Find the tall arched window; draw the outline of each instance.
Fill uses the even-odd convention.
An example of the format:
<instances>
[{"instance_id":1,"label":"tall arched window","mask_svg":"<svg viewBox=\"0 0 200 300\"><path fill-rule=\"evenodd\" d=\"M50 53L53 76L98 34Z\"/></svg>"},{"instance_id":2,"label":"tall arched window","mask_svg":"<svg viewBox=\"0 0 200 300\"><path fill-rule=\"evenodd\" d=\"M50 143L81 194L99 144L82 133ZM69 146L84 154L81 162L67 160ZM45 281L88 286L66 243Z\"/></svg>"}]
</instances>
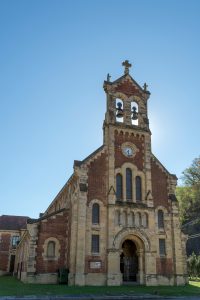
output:
<instances>
[{"instance_id":1,"label":"tall arched window","mask_svg":"<svg viewBox=\"0 0 200 300\"><path fill-rule=\"evenodd\" d=\"M116 177L116 194L117 200L122 200L123 196L123 189L122 180L122 176L121 174L117 174Z\"/></svg>"},{"instance_id":2,"label":"tall arched window","mask_svg":"<svg viewBox=\"0 0 200 300\"><path fill-rule=\"evenodd\" d=\"M141 201L142 199L142 191L141 178L140 176L136 176L135 182L136 186L136 201Z\"/></svg>"},{"instance_id":3,"label":"tall arched window","mask_svg":"<svg viewBox=\"0 0 200 300\"><path fill-rule=\"evenodd\" d=\"M100 212L99 214L100 208L99 210L99 205L98 203L94 203L92 207L92 224L99 224L100 216Z\"/></svg>"},{"instance_id":4,"label":"tall arched window","mask_svg":"<svg viewBox=\"0 0 200 300\"><path fill-rule=\"evenodd\" d=\"M128 200L132 200L132 172L130 168L127 168L126 171L126 199Z\"/></svg>"},{"instance_id":5,"label":"tall arched window","mask_svg":"<svg viewBox=\"0 0 200 300\"><path fill-rule=\"evenodd\" d=\"M158 228L164 228L164 215L162 210L158 210Z\"/></svg>"},{"instance_id":6,"label":"tall arched window","mask_svg":"<svg viewBox=\"0 0 200 300\"><path fill-rule=\"evenodd\" d=\"M47 257L55 257L55 242L53 241L49 241L47 247Z\"/></svg>"}]
</instances>

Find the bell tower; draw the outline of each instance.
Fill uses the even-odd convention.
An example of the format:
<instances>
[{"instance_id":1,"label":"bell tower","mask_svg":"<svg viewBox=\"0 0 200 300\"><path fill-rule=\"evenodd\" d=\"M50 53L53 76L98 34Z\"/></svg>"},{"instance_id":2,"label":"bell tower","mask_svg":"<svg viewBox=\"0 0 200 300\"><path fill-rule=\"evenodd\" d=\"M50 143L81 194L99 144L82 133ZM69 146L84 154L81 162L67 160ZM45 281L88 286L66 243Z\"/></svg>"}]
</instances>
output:
<instances>
[{"instance_id":1,"label":"bell tower","mask_svg":"<svg viewBox=\"0 0 200 300\"><path fill-rule=\"evenodd\" d=\"M133 79L129 73L131 65L127 59L121 64L124 68L124 74L115 81L111 82L111 77L108 73L107 80L103 82L107 100L107 108L104 123L104 144L108 152L108 220L108 273L108 278L107 285L114 285L113 274L118 272L114 268L112 263L119 254L113 250L113 243L115 230L115 226L113 222L113 216L120 211L119 224L123 223L124 216L122 210L127 214L129 222L131 217L131 209L137 210L142 207L146 209L153 208L152 186L151 173L151 134L149 126L147 103L150 93L147 89L147 85L145 82L143 88ZM120 272L114 281L121 282ZM141 274L140 282L143 283L143 278Z\"/></svg>"},{"instance_id":2,"label":"bell tower","mask_svg":"<svg viewBox=\"0 0 200 300\"><path fill-rule=\"evenodd\" d=\"M151 93L147 89L147 85L145 82L143 88L130 76L129 71L132 65L126 59L122 64L124 67L124 75L118 79L112 82L110 80L111 77L108 73L107 79L104 83L104 89L106 93L107 97L107 109L105 119L105 125L111 124L125 128L127 126L132 129L136 130L140 130L149 131L149 122L147 114L147 101Z\"/></svg>"}]
</instances>

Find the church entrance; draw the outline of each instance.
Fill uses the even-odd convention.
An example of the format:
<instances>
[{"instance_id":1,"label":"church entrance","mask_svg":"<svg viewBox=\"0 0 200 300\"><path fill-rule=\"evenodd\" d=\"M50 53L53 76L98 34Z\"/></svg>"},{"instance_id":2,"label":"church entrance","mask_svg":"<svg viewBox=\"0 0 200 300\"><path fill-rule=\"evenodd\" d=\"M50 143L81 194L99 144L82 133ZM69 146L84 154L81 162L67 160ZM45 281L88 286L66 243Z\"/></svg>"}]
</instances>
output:
<instances>
[{"instance_id":1,"label":"church entrance","mask_svg":"<svg viewBox=\"0 0 200 300\"><path fill-rule=\"evenodd\" d=\"M122 245L122 249L123 251L120 256L120 270L122 274L124 283L125 282L137 282L138 266L138 260L137 249L135 243L131 240L125 240Z\"/></svg>"}]
</instances>

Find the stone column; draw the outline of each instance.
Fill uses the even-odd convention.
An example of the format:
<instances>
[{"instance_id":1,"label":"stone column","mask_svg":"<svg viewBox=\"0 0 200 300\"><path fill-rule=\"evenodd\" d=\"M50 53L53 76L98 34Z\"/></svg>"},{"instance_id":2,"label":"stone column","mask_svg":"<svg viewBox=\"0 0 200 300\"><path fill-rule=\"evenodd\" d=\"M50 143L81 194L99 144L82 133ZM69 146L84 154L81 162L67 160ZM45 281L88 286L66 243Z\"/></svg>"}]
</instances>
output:
<instances>
[{"instance_id":1,"label":"stone column","mask_svg":"<svg viewBox=\"0 0 200 300\"><path fill-rule=\"evenodd\" d=\"M138 257L138 280L140 284L144 284L145 283L144 280L144 250L141 249L137 251Z\"/></svg>"},{"instance_id":2,"label":"stone column","mask_svg":"<svg viewBox=\"0 0 200 300\"><path fill-rule=\"evenodd\" d=\"M113 249L108 249L108 270L107 285L110 286L118 286L122 284L122 275L120 271L120 251Z\"/></svg>"},{"instance_id":3,"label":"stone column","mask_svg":"<svg viewBox=\"0 0 200 300\"><path fill-rule=\"evenodd\" d=\"M75 285L84 286L85 284L85 242L86 222L86 204L87 200L86 193L80 193L78 207L78 213L79 219L78 217L77 236L76 256L76 265L75 272L76 270L75 277Z\"/></svg>"},{"instance_id":4,"label":"stone column","mask_svg":"<svg viewBox=\"0 0 200 300\"><path fill-rule=\"evenodd\" d=\"M36 251L38 235L38 223L34 223L32 224L27 224L27 229L30 235L29 248L29 254L27 264L27 282L31 281L31 279L34 275L36 271L36 255L37 255Z\"/></svg>"}]
</instances>

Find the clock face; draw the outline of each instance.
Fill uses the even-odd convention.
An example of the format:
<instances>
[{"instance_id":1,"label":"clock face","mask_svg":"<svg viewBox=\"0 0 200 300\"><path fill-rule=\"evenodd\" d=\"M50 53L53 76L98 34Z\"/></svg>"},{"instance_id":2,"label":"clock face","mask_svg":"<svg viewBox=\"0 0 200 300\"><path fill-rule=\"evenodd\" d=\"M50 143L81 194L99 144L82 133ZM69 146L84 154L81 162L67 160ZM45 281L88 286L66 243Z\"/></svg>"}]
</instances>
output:
<instances>
[{"instance_id":1,"label":"clock face","mask_svg":"<svg viewBox=\"0 0 200 300\"><path fill-rule=\"evenodd\" d=\"M134 152L133 153L133 149L130 147L125 147L123 150L124 155L128 157L132 157Z\"/></svg>"}]
</instances>

